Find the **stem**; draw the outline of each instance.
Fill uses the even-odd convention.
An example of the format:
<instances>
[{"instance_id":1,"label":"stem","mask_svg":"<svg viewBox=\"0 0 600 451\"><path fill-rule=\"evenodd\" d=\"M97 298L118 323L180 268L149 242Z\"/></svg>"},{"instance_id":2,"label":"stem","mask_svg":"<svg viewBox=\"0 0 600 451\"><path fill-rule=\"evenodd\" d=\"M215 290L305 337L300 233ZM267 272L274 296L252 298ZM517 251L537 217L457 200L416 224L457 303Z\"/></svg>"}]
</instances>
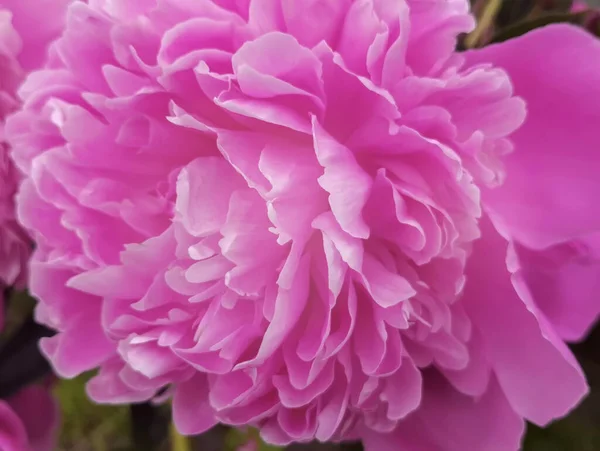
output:
<instances>
[{"instance_id":1,"label":"stem","mask_svg":"<svg viewBox=\"0 0 600 451\"><path fill-rule=\"evenodd\" d=\"M165 441L167 434L167 430L168 426L164 416L160 414L158 407L149 402L145 403L132 404L130 407L131 425L133 442L136 450L140 450L149 451L158 450Z\"/></svg>"}]
</instances>

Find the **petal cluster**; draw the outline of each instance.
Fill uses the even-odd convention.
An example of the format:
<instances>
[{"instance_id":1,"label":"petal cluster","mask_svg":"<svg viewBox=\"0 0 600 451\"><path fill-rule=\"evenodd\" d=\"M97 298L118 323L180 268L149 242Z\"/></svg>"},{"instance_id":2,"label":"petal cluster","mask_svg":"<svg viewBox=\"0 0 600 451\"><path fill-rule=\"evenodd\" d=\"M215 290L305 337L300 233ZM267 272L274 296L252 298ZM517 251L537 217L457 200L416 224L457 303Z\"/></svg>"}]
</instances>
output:
<instances>
[{"instance_id":1,"label":"petal cluster","mask_svg":"<svg viewBox=\"0 0 600 451\"><path fill-rule=\"evenodd\" d=\"M514 292L505 262L507 243L483 217L482 194L501 186L506 176L503 160L514 149L510 137L526 120L525 102L515 94L507 72L488 64L467 64L454 50L457 35L473 28L467 1L377 0L91 0L70 6L65 33L53 45L45 68L30 75L20 91L24 107L7 122L15 162L26 175L19 194L19 216L38 244L31 265L30 290L39 298L38 319L60 331L41 345L60 375L68 378L95 367L101 368L88 387L91 398L101 402L133 402L172 394L175 424L183 434L199 433L217 423L258 426L269 443L364 438L371 447L408 440L405 449L517 449L525 417L542 423L563 412L586 390L583 382L542 413L515 404L520 372L510 370L509 339L523 338L546 352L539 355L541 367L559 351L542 336L534 303L528 308L516 295L502 306L502 288ZM447 438L469 421L480 431L480 443L474 435ZM576 364L558 368L557 374L580 376ZM522 334L513 334L510 324L496 324L493 315L514 322ZM492 273L507 274L501 282L486 282ZM499 436L505 448L490 448Z\"/></svg>"}]
</instances>

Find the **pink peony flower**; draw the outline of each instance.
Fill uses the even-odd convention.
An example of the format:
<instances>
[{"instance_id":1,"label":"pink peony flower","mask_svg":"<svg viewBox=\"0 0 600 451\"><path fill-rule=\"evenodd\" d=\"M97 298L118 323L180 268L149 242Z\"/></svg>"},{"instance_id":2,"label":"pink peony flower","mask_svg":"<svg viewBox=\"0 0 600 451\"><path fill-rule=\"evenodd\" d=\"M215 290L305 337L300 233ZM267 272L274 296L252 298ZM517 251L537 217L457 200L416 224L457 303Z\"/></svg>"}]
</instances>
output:
<instances>
[{"instance_id":1,"label":"pink peony flower","mask_svg":"<svg viewBox=\"0 0 600 451\"><path fill-rule=\"evenodd\" d=\"M31 75L20 91L24 105L7 123L15 161L26 176L18 197L19 216L38 244L31 264L30 289L39 299L38 319L60 331L41 345L60 376L69 377L99 366L100 370L87 389L95 402L122 403L151 399L170 387L175 425L185 434L199 433L218 423L258 426L265 441L281 445L296 441L362 439L371 450L517 450L526 419L541 425L567 413L587 392L585 377L563 341L582 338L600 310L592 291L600 269L600 215L595 202L600 187L594 125L600 115L594 101L600 93L600 45L589 34L569 26L550 26L503 44L463 54L453 52L457 35L474 27L467 1L379 0L92 0L70 6L65 34L54 44L46 68Z\"/></svg>"}]
</instances>

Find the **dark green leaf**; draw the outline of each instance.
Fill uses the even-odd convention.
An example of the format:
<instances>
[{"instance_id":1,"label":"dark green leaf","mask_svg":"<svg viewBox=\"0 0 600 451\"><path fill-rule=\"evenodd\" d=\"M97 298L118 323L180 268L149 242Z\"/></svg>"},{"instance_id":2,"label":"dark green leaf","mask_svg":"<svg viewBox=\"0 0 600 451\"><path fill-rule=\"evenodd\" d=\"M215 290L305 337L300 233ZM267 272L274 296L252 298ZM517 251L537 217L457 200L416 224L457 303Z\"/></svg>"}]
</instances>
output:
<instances>
[{"instance_id":1,"label":"dark green leaf","mask_svg":"<svg viewBox=\"0 0 600 451\"><path fill-rule=\"evenodd\" d=\"M577 25L583 25L589 13L585 11L584 12L574 13L569 13L547 14L537 18L515 24L498 31L492 39L491 43L496 43L505 41L523 35L532 30L554 23L569 23Z\"/></svg>"}]
</instances>

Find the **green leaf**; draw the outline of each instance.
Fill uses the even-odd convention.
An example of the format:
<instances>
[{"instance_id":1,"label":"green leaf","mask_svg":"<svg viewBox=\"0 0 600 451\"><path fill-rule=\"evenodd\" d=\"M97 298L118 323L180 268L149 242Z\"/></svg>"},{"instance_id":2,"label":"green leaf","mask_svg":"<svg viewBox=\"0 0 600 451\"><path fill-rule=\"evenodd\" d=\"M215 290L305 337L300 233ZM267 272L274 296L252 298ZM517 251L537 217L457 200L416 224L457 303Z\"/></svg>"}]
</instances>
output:
<instances>
[{"instance_id":1,"label":"green leaf","mask_svg":"<svg viewBox=\"0 0 600 451\"><path fill-rule=\"evenodd\" d=\"M520 22L498 31L492 38L491 43L497 43L512 39L525 34L530 31L554 23L570 23L576 25L583 25L589 13L586 11L576 13L551 13L529 20Z\"/></svg>"},{"instance_id":2,"label":"green leaf","mask_svg":"<svg viewBox=\"0 0 600 451\"><path fill-rule=\"evenodd\" d=\"M92 403L88 398L85 392L85 384L93 376L92 372L71 380L63 380L58 383L54 391L60 403L62 418L59 441L61 449L71 450L82 449L93 451L123 451L132 449L130 437L130 423L129 410L127 406L102 406Z\"/></svg>"}]
</instances>

